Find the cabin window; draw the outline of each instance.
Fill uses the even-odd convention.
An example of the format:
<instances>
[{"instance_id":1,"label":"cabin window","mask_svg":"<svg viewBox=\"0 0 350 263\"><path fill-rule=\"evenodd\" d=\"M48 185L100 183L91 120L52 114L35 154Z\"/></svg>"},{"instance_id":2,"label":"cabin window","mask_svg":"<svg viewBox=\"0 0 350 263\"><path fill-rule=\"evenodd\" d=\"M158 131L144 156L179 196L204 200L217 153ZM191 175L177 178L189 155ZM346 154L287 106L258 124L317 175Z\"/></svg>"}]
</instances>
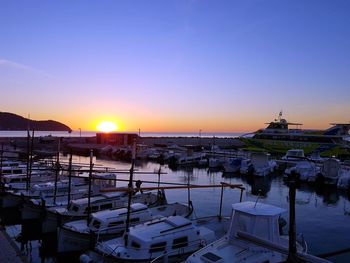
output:
<instances>
[{"instance_id":1,"label":"cabin window","mask_svg":"<svg viewBox=\"0 0 350 263\"><path fill-rule=\"evenodd\" d=\"M239 214L236 219L237 220L238 228L237 230L245 232L251 232L250 226L251 220L251 218L250 217L243 214Z\"/></svg>"},{"instance_id":2,"label":"cabin window","mask_svg":"<svg viewBox=\"0 0 350 263\"><path fill-rule=\"evenodd\" d=\"M108 204L104 204L99 207L101 208L99 209L104 210L112 208L112 203L106 203Z\"/></svg>"},{"instance_id":3,"label":"cabin window","mask_svg":"<svg viewBox=\"0 0 350 263\"><path fill-rule=\"evenodd\" d=\"M172 248L175 249L188 246L188 237L186 236L184 237L177 238L173 240Z\"/></svg>"},{"instance_id":4,"label":"cabin window","mask_svg":"<svg viewBox=\"0 0 350 263\"><path fill-rule=\"evenodd\" d=\"M98 220L94 220L92 224L96 229L100 229L99 228L101 224Z\"/></svg>"},{"instance_id":5,"label":"cabin window","mask_svg":"<svg viewBox=\"0 0 350 263\"><path fill-rule=\"evenodd\" d=\"M118 221L114 222L110 222L108 225L108 227L113 227L121 225L123 225L124 221Z\"/></svg>"},{"instance_id":6,"label":"cabin window","mask_svg":"<svg viewBox=\"0 0 350 263\"><path fill-rule=\"evenodd\" d=\"M140 218L131 218L130 220L130 224L131 223L139 222L140 220Z\"/></svg>"},{"instance_id":7,"label":"cabin window","mask_svg":"<svg viewBox=\"0 0 350 263\"><path fill-rule=\"evenodd\" d=\"M270 230L269 225L269 219L267 218L260 218L259 217L258 222L256 222L255 232L254 234L258 237L262 238L263 239L269 240L270 239L269 230Z\"/></svg>"},{"instance_id":8,"label":"cabin window","mask_svg":"<svg viewBox=\"0 0 350 263\"><path fill-rule=\"evenodd\" d=\"M164 251L166 246L166 242L160 242L158 243L152 244L149 250L150 253L158 252L160 251Z\"/></svg>"},{"instance_id":9,"label":"cabin window","mask_svg":"<svg viewBox=\"0 0 350 263\"><path fill-rule=\"evenodd\" d=\"M131 247L138 249L140 249L141 245L135 241L132 241L131 243Z\"/></svg>"}]
</instances>

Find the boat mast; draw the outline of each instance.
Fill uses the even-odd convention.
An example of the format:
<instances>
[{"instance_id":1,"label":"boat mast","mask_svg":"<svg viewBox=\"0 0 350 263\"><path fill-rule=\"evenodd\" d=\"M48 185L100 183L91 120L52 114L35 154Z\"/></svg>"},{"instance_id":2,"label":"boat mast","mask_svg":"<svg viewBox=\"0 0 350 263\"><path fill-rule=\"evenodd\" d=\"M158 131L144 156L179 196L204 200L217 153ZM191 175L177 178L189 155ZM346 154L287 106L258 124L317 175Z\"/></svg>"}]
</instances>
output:
<instances>
[{"instance_id":1,"label":"boat mast","mask_svg":"<svg viewBox=\"0 0 350 263\"><path fill-rule=\"evenodd\" d=\"M136 141L134 140L133 148L132 153L132 162L130 170L129 182L128 187L128 198L127 213L126 226L124 238L125 244L126 247L128 243L129 228L130 224L130 219L131 201L133 193L133 178L134 168L136 156Z\"/></svg>"}]
</instances>

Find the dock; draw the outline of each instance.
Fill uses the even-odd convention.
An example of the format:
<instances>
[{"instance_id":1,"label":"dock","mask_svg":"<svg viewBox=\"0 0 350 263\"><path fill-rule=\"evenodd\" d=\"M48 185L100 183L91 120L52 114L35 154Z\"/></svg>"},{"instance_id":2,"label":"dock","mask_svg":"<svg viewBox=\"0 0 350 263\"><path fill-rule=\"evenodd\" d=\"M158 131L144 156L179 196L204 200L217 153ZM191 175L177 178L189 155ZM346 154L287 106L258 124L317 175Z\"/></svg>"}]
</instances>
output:
<instances>
[{"instance_id":1,"label":"dock","mask_svg":"<svg viewBox=\"0 0 350 263\"><path fill-rule=\"evenodd\" d=\"M0 262L5 263L22 263L27 262L26 258L21 253L17 246L12 242L14 242L8 235L4 229L0 229Z\"/></svg>"}]
</instances>

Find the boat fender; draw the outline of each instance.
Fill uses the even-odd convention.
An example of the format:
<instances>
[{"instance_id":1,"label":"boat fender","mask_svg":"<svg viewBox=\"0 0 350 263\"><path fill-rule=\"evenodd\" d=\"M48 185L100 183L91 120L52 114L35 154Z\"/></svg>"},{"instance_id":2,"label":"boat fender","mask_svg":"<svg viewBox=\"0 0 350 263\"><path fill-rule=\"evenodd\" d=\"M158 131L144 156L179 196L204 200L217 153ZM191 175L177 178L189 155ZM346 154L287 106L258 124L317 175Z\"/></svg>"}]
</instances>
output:
<instances>
[{"instance_id":1,"label":"boat fender","mask_svg":"<svg viewBox=\"0 0 350 263\"><path fill-rule=\"evenodd\" d=\"M93 261L88 255L84 254L82 254L79 258L79 262L82 263L92 263Z\"/></svg>"}]
</instances>

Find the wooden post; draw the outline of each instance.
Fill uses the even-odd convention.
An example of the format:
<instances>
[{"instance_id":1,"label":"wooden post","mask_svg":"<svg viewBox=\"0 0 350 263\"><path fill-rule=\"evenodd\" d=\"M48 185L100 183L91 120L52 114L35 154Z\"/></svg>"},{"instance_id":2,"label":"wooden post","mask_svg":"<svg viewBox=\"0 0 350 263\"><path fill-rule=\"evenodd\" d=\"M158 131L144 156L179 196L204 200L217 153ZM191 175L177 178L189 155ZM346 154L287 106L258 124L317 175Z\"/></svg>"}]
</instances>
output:
<instances>
[{"instance_id":1,"label":"wooden post","mask_svg":"<svg viewBox=\"0 0 350 263\"><path fill-rule=\"evenodd\" d=\"M90 200L91 198L91 183L93 164L93 151L91 148L90 153L90 168L89 172L88 187L88 197L87 218L87 224L88 226L90 222L91 210Z\"/></svg>"},{"instance_id":2,"label":"wooden post","mask_svg":"<svg viewBox=\"0 0 350 263\"><path fill-rule=\"evenodd\" d=\"M128 193L128 198L127 213L126 226L124 238L125 243L125 247L126 247L128 243L128 239L130 223L131 201L133 193L133 178L134 168L136 156L136 141L134 140L132 156L132 162L130 170L129 182L128 187L129 192Z\"/></svg>"}]
</instances>

